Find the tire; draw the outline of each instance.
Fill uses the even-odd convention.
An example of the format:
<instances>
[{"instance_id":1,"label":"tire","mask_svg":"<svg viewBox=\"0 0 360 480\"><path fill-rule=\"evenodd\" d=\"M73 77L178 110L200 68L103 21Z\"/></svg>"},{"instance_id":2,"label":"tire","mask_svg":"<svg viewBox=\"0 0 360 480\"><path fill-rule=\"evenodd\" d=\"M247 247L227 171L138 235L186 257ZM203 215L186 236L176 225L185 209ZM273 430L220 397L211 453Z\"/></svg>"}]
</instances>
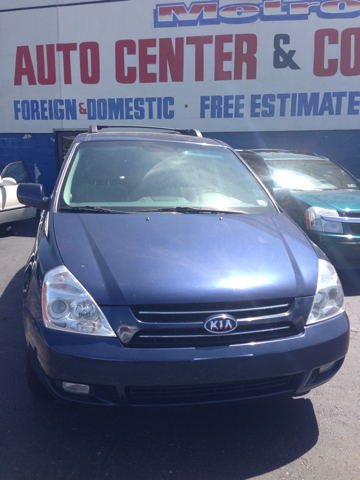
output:
<instances>
[{"instance_id":1,"label":"tire","mask_svg":"<svg viewBox=\"0 0 360 480\"><path fill-rule=\"evenodd\" d=\"M13 234L13 230L11 226L12 225L6 224L0 224L0 237L7 237L12 235Z\"/></svg>"}]
</instances>

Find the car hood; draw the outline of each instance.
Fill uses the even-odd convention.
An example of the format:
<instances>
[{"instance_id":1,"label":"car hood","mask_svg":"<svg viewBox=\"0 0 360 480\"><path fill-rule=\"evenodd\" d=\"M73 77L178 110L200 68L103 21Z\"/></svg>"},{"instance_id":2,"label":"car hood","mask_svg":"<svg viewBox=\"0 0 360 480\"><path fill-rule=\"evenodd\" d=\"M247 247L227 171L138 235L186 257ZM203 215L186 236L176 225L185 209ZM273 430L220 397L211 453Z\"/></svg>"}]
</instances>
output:
<instances>
[{"instance_id":1,"label":"car hood","mask_svg":"<svg viewBox=\"0 0 360 480\"><path fill-rule=\"evenodd\" d=\"M360 190L348 190L342 190L296 191L292 191L291 193L293 197L309 205L325 208L331 208L336 210L339 212L360 212Z\"/></svg>"},{"instance_id":2,"label":"car hood","mask_svg":"<svg viewBox=\"0 0 360 480\"><path fill-rule=\"evenodd\" d=\"M308 239L301 231L285 214L249 215L181 214L96 214L54 213L54 230L57 244L64 264L77 278L100 305L136 305L223 302L315 295L318 271L318 256Z\"/></svg>"}]
</instances>

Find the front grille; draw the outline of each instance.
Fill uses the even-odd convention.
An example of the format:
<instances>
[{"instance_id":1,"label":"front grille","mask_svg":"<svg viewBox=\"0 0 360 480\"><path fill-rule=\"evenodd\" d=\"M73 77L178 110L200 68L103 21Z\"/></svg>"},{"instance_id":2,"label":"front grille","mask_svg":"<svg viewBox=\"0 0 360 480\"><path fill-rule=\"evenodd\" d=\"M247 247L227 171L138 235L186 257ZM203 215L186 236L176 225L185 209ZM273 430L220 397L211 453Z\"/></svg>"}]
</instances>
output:
<instances>
[{"instance_id":1,"label":"front grille","mask_svg":"<svg viewBox=\"0 0 360 480\"><path fill-rule=\"evenodd\" d=\"M347 212L343 214L345 217L352 218L358 218L360 223L360 212Z\"/></svg>"},{"instance_id":2,"label":"front grille","mask_svg":"<svg viewBox=\"0 0 360 480\"><path fill-rule=\"evenodd\" d=\"M344 215L343 222L349 225L350 230L353 234L358 235L360 234L360 212L345 212L347 213L340 214L340 216Z\"/></svg>"},{"instance_id":3,"label":"front grille","mask_svg":"<svg viewBox=\"0 0 360 480\"><path fill-rule=\"evenodd\" d=\"M253 342L267 341L282 338L300 333L292 320L291 315L294 304L294 299L283 299L237 302L217 304L155 305L132 307L132 312L137 321L137 326L130 337L124 327L124 335L122 339L125 346L135 348L176 348L235 345ZM208 318L216 315L228 315L237 320L237 327L229 332L224 331L216 333L206 330L203 325Z\"/></svg>"},{"instance_id":4,"label":"front grille","mask_svg":"<svg viewBox=\"0 0 360 480\"><path fill-rule=\"evenodd\" d=\"M127 400L130 405L168 405L191 404L224 401L239 400L260 397L269 395L294 392L297 387L299 380L298 375L285 376L229 383L181 386L131 387L126 387L126 394Z\"/></svg>"},{"instance_id":5,"label":"front grille","mask_svg":"<svg viewBox=\"0 0 360 480\"><path fill-rule=\"evenodd\" d=\"M278 322L272 323L241 326L231 333L219 335L208 332L201 326L197 328L187 329L146 329L138 331L133 337L129 345L130 347L145 348L169 348L174 347L179 348L203 346L219 346L234 345L255 342L268 341L298 334L294 324L290 322Z\"/></svg>"},{"instance_id":6,"label":"front grille","mask_svg":"<svg viewBox=\"0 0 360 480\"><path fill-rule=\"evenodd\" d=\"M360 233L360 217L359 219L359 223L349 223L350 229L352 233L359 235Z\"/></svg>"},{"instance_id":7,"label":"front grille","mask_svg":"<svg viewBox=\"0 0 360 480\"><path fill-rule=\"evenodd\" d=\"M132 312L135 317L142 322L157 323L183 323L202 322L209 316L217 313L234 315L238 319L243 319L261 317L283 314L289 310L294 299L285 298L278 299L255 301L233 302L222 303L200 304L143 305L131 308Z\"/></svg>"}]
</instances>

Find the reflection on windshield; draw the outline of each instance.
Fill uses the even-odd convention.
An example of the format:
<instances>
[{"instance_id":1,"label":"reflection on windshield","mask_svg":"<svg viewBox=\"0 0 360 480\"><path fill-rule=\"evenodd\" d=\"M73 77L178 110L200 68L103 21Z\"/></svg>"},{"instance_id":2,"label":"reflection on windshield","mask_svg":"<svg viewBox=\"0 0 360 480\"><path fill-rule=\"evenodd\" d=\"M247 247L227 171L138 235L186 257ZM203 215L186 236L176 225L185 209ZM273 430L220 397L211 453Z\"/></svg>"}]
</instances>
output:
<instances>
[{"instance_id":1,"label":"reflection on windshield","mask_svg":"<svg viewBox=\"0 0 360 480\"><path fill-rule=\"evenodd\" d=\"M84 143L79 145L70 165L60 193L58 209L64 211L65 208L97 207L125 212L140 212L149 211L182 213L216 211L242 213L260 213L273 212L275 208L258 182L231 150L221 147L188 144L184 142L158 142L121 140L115 141Z\"/></svg>"},{"instance_id":2,"label":"reflection on windshield","mask_svg":"<svg viewBox=\"0 0 360 480\"><path fill-rule=\"evenodd\" d=\"M314 161L308 160L268 160L268 164L271 170L275 182L278 187L288 188L294 190L311 190L320 189L324 190L333 189L360 189L354 182L354 179L338 166L327 160L318 160Z\"/></svg>"}]
</instances>

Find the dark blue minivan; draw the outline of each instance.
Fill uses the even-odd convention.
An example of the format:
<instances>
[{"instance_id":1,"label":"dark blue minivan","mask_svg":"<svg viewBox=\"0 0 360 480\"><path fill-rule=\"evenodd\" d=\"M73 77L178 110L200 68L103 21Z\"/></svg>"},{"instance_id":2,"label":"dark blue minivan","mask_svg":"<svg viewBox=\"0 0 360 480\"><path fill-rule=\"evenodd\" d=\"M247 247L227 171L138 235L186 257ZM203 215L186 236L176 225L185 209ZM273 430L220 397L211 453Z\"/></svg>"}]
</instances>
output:
<instances>
[{"instance_id":1,"label":"dark blue minivan","mask_svg":"<svg viewBox=\"0 0 360 480\"><path fill-rule=\"evenodd\" d=\"M43 210L34 247L25 270L23 305L26 345L26 369L29 388L37 396L49 391L57 398L93 404L135 406L177 405L233 401L283 394L299 396L329 380L341 367L349 345L349 322L345 312L343 291L334 267L322 252L280 208L247 166L231 147L219 141L204 138L195 130L101 128L91 125L88 133L79 135L71 146L51 198L46 198L40 185L23 184L18 186L18 199L24 204Z\"/></svg>"}]
</instances>

